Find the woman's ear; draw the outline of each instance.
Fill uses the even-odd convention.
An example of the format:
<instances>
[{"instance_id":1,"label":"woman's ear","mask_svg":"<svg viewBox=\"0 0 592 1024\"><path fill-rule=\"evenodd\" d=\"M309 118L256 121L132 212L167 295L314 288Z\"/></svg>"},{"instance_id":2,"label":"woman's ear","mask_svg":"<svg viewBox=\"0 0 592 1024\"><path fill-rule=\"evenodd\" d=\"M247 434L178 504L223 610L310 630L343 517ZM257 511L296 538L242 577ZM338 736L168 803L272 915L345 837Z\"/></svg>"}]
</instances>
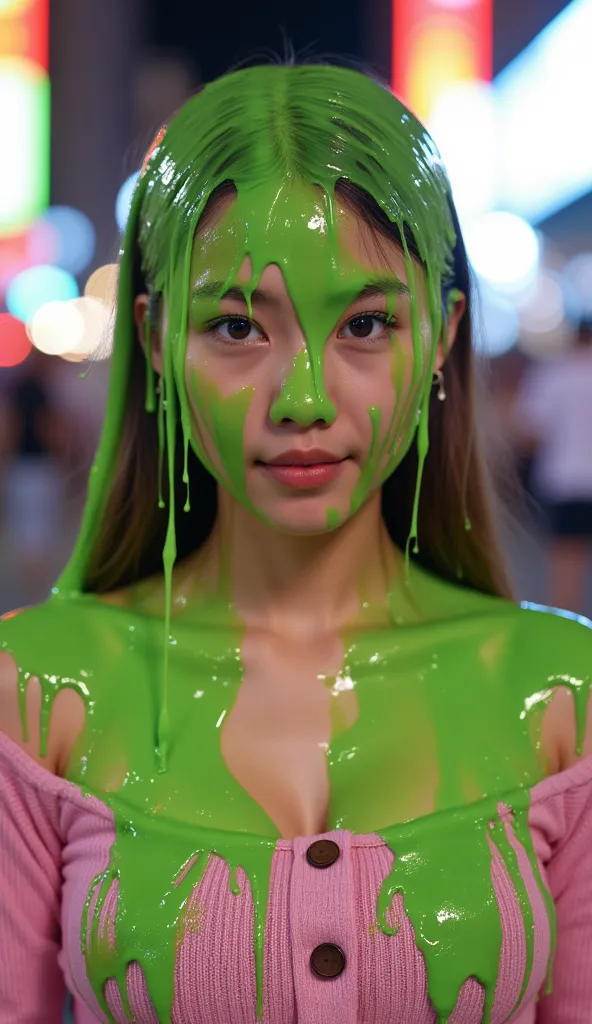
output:
<instances>
[{"instance_id":1,"label":"woman's ear","mask_svg":"<svg viewBox=\"0 0 592 1024\"><path fill-rule=\"evenodd\" d=\"M157 374L162 375L163 370L162 361L162 341L159 323L152 320L151 300L148 293L143 293L136 296L134 302L134 318L139 342L145 353L147 346L147 339L150 338L150 357L153 368Z\"/></svg>"},{"instance_id":2,"label":"woman's ear","mask_svg":"<svg viewBox=\"0 0 592 1024\"><path fill-rule=\"evenodd\" d=\"M453 288L448 295L446 313L446 319L443 327L442 336L439 344L435 367L436 371L440 370L447 358L455 342L459 325L466 310L466 298L464 294L457 289Z\"/></svg>"}]
</instances>

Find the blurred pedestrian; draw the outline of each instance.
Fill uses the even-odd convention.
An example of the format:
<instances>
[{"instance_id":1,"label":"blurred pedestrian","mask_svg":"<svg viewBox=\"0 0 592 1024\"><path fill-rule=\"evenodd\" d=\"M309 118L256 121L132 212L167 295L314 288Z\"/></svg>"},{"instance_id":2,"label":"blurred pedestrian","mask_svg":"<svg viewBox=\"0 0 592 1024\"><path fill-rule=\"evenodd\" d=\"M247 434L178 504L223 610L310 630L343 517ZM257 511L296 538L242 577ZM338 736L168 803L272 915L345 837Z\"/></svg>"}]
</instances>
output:
<instances>
[{"instance_id":1,"label":"blurred pedestrian","mask_svg":"<svg viewBox=\"0 0 592 1024\"><path fill-rule=\"evenodd\" d=\"M533 457L532 490L544 508L551 538L549 600L557 607L581 612L584 606L587 569L592 546L592 318L580 321L574 346L568 353L539 365L527 375L517 400L517 417L525 451L531 450Z\"/></svg>"},{"instance_id":2,"label":"blurred pedestrian","mask_svg":"<svg viewBox=\"0 0 592 1024\"><path fill-rule=\"evenodd\" d=\"M2 526L4 546L12 552L13 570L22 577L20 582L32 600L39 599L52 583L53 556L62 518L63 488L62 458L65 440L62 419L52 400L50 380L53 368L51 358L34 351L15 377L5 396L3 421Z\"/></svg>"}]
</instances>

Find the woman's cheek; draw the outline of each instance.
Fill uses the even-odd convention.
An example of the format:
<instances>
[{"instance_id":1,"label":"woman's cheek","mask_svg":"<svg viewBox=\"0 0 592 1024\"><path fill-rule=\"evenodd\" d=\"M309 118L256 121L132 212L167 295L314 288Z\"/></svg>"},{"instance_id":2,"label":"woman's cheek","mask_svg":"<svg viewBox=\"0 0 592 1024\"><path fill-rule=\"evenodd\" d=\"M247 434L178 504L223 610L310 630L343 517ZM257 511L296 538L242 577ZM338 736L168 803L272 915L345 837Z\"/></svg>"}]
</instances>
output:
<instances>
[{"instance_id":1,"label":"woman's cheek","mask_svg":"<svg viewBox=\"0 0 592 1024\"><path fill-rule=\"evenodd\" d=\"M241 501L246 502L245 429L255 394L253 385L244 385L229 393L227 389L228 380L223 394L221 386L204 373L194 369L189 375L188 392L191 407L196 451L202 461L219 483Z\"/></svg>"}]
</instances>

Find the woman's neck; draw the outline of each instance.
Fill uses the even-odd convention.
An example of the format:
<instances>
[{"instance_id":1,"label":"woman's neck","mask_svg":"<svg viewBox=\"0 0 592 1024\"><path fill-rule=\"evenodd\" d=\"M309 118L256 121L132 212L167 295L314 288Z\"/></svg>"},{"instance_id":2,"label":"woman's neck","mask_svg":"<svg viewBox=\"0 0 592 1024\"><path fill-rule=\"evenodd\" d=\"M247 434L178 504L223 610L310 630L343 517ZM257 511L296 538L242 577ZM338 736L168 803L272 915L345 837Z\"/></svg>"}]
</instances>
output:
<instances>
[{"instance_id":1,"label":"woman's neck","mask_svg":"<svg viewBox=\"0 0 592 1024\"><path fill-rule=\"evenodd\" d=\"M195 565L200 591L204 585L212 596L224 597L234 608L239 618L251 627L264 629L288 636L305 638L355 625L382 625L390 621L388 595L396 579L404 574L403 556L393 547L381 517L380 492L338 530L315 536L287 535L270 527L225 495L221 496L218 518L211 536L197 557Z\"/></svg>"}]
</instances>

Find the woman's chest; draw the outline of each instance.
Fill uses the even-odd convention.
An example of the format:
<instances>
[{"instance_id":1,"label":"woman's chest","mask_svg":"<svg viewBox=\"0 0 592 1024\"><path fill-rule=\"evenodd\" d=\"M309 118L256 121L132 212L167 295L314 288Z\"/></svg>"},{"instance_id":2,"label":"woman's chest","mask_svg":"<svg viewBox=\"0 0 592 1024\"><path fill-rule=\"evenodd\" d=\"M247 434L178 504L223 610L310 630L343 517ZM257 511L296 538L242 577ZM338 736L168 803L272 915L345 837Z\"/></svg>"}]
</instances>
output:
<instances>
[{"instance_id":1,"label":"woman's chest","mask_svg":"<svg viewBox=\"0 0 592 1024\"><path fill-rule=\"evenodd\" d=\"M170 651L166 695L159 682L163 662L143 646L122 651L117 663L117 688L127 699L108 703L98 691L92 719L72 764L72 777L96 792L109 791L140 810L202 827L286 837L319 833L334 826L364 833L479 799L490 791L502 792L537 779L537 762L520 689L510 684L503 642L493 646L490 634L467 628L461 644L428 632L398 637L391 632L345 638L335 635L289 644L265 632L219 633L215 645L179 640ZM155 770L155 725L164 701L170 721L170 759L167 773Z\"/></svg>"}]
</instances>

